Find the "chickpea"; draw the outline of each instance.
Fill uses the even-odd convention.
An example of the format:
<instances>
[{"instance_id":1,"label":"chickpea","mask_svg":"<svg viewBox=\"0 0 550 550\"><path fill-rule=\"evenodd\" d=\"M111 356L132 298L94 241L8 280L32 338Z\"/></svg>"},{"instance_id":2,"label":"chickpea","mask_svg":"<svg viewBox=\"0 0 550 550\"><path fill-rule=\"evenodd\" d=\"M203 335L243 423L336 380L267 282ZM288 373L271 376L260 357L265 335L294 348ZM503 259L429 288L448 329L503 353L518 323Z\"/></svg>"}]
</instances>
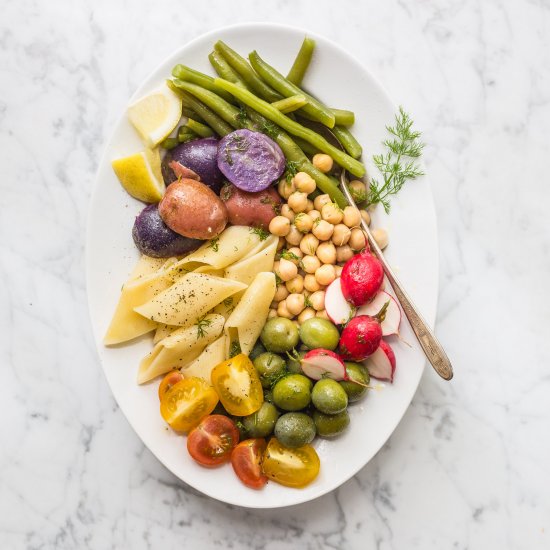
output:
<instances>
[{"instance_id":1,"label":"chickpea","mask_svg":"<svg viewBox=\"0 0 550 550\"><path fill-rule=\"evenodd\" d=\"M343 213L343 222L348 228L357 227L360 225L361 215L358 209L351 206L345 206Z\"/></svg>"},{"instance_id":2,"label":"chickpea","mask_svg":"<svg viewBox=\"0 0 550 550\"><path fill-rule=\"evenodd\" d=\"M270 309L268 315L268 319L275 318L273 317L278 317L278 314L277 309Z\"/></svg>"},{"instance_id":3,"label":"chickpea","mask_svg":"<svg viewBox=\"0 0 550 550\"><path fill-rule=\"evenodd\" d=\"M291 224L289 219L283 216L275 216L271 221L269 225L269 229L270 233L279 237L283 237L287 235L290 231Z\"/></svg>"},{"instance_id":4,"label":"chickpea","mask_svg":"<svg viewBox=\"0 0 550 550\"><path fill-rule=\"evenodd\" d=\"M353 251L359 251L365 248L366 244L366 240L363 231L359 228L355 228L351 230L351 235L348 243Z\"/></svg>"},{"instance_id":5,"label":"chickpea","mask_svg":"<svg viewBox=\"0 0 550 550\"><path fill-rule=\"evenodd\" d=\"M312 193L316 188L316 184L314 179L308 174L304 172L299 172L294 176L293 181L295 186L298 191L308 194Z\"/></svg>"},{"instance_id":6,"label":"chickpea","mask_svg":"<svg viewBox=\"0 0 550 550\"><path fill-rule=\"evenodd\" d=\"M277 251L279 251L285 247L286 245L286 239L283 237L279 237L277 247Z\"/></svg>"},{"instance_id":7,"label":"chickpea","mask_svg":"<svg viewBox=\"0 0 550 550\"><path fill-rule=\"evenodd\" d=\"M343 266L337 265L335 267L335 273L337 278L341 276L343 268Z\"/></svg>"},{"instance_id":8,"label":"chickpea","mask_svg":"<svg viewBox=\"0 0 550 550\"><path fill-rule=\"evenodd\" d=\"M313 255L307 255L302 258L302 265L305 272L310 274L314 274L316 270L320 267L321 263L318 257Z\"/></svg>"},{"instance_id":9,"label":"chickpea","mask_svg":"<svg viewBox=\"0 0 550 550\"><path fill-rule=\"evenodd\" d=\"M320 153L313 156L312 160L312 164L322 172L325 173L329 172L333 166L333 160L331 156L327 154Z\"/></svg>"},{"instance_id":10,"label":"chickpea","mask_svg":"<svg viewBox=\"0 0 550 550\"><path fill-rule=\"evenodd\" d=\"M329 240L332 236L334 230L334 226L326 220L321 220L314 222L312 230L313 235L319 239L319 240L324 241Z\"/></svg>"},{"instance_id":11,"label":"chickpea","mask_svg":"<svg viewBox=\"0 0 550 550\"><path fill-rule=\"evenodd\" d=\"M305 212L308 213L313 210L314 210L314 204L312 200L310 199L308 199L307 202L307 204Z\"/></svg>"},{"instance_id":12,"label":"chickpea","mask_svg":"<svg viewBox=\"0 0 550 550\"><path fill-rule=\"evenodd\" d=\"M291 223L294 222L295 216L294 212L292 210L289 206L288 204L283 204L281 208L281 215L289 219Z\"/></svg>"},{"instance_id":13,"label":"chickpea","mask_svg":"<svg viewBox=\"0 0 550 550\"><path fill-rule=\"evenodd\" d=\"M350 246L348 245L344 245L336 248L336 258L337 262L345 262L349 260L349 259L353 257L354 253Z\"/></svg>"},{"instance_id":14,"label":"chickpea","mask_svg":"<svg viewBox=\"0 0 550 550\"><path fill-rule=\"evenodd\" d=\"M299 315L298 317L298 321L301 325L302 324L307 320L316 316L316 312L313 308L307 307L309 308L305 308Z\"/></svg>"},{"instance_id":15,"label":"chickpea","mask_svg":"<svg viewBox=\"0 0 550 550\"><path fill-rule=\"evenodd\" d=\"M356 204L362 203L366 200L367 196L367 189L365 183L359 180L354 180L348 183L348 187L353 198Z\"/></svg>"},{"instance_id":16,"label":"chickpea","mask_svg":"<svg viewBox=\"0 0 550 550\"><path fill-rule=\"evenodd\" d=\"M289 319L293 319L293 316L289 311L286 304L286 301L282 301L278 304L277 311L277 316L282 317Z\"/></svg>"},{"instance_id":17,"label":"chickpea","mask_svg":"<svg viewBox=\"0 0 550 550\"><path fill-rule=\"evenodd\" d=\"M325 264L320 267L315 273L315 277L317 281L320 285L326 286L333 282L336 277L334 265L330 264Z\"/></svg>"},{"instance_id":18,"label":"chickpea","mask_svg":"<svg viewBox=\"0 0 550 550\"><path fill-rule=\"evenodd\" d=\"M288 204L291 209L296 213L300 213L305 211L307 206L307 194L297 191L296 190L287 200Z\"/></svg>"},{"instance_id":19,"label":"chickpea","mask_svg":"<svg viewBox=\"0 0 550 550\"><path fill-rule=\"evenodd\" d=\"M287 200L290 196L290 195L296 191L296 187L292 181L290 182L285 179L287 178L282 178L278 184L278 191L281 196L282 197Z\"/></svg>"},{"instance_id":20,"label":"chickpea","mask_svg":"<svg viewBox=\"0 0 550 550\"><path fill-rule=\"evenodd\" d=\"M307 213L302 212L296 215L294 223L296 227L299 231L303 233L307 233L311 230L313 225L313 221Z\"/></svg>"},{"instance_id":21,"label":"chickpea","mask_svg":"<svg viewBox=\"0 0 550 550\"><path fill-rule=\"evenodd\" d=\"M332 201L329 195L327 194L317 196L314 200L314 206L316 210L320 212L325 204L332 203Z\"/></svg>"},{"instance_id":22,"label":"chickpea","mask_svg":"<svg viewBox=\"0 0 550 550\"><path fill-rule=\"evenodd\" d=\"M314 209L314 210L309 211L308 214L313 221L314 221L321 218L321 213L317 210Z\"/></svg>"},{"instance_id":23,"label":"chickpea","mask_svg":"<svg viewBox=\"0 0 550 550\"><path fill-rule=\"evenodd\" d=\"M302 239L303 235L294 225L292 225L289 233L286 237L286 241L290 244L294 246L298 246L300 243Z\"/></svg>"},{"instance_id":24,"label":"chickpea","mask_svg":"<svg viewBox=\"0 0 550 550\"><path fill-rule=\"evenodd\" d=\"M293 315L298 315L304 310L305 306L305 297L301 294L297 293L293 293L288 296L286 300L286 306L289 312Z\"/></svg>"},{"instance_id":25,"label":"chickpea","mask_svg":"<svg viewBox=\"0 0 550 550\"><path fill-rule=\"evenodd\" d=\"M289 294L289 293L284 284L279 284L277 287L276 292L274 297L274 301L278 303L279 302L285 300Z\"/></svg>"},{"instance_id":26,"label":"chickpea","mask_svg":"<svg viewBox=\"0 0 550 550\"><path fill-rule=\"evenodd\" d=\"M299 265L300 261L304 255L300 248L296 247L292 247L288 249L288 252L289 258L285 258L288 259L297 265Z\"/></svg>"},{"instance_id":27,"label":"chickpea","mask_svg":"<svg viewBox=\"0 0 550 550\"><path fill-rule=\"evenodd\" d=\"M366 210L361 210L360 213L361 216L367 225L370 226L371 220L370 213Z\"/></svg>"},{"instance_id":28,"label":"chickpea","mask_svg":"<svg viewBox=\"0 0 550 550\"><path fill-rule=\"evenodd\" d=\"M316 317L321 318L326 320L331 321L331 320L326 311L327 310L323 310L316 313Z\"/></svg>"},{"instance_id":29,"label":"chickpea","mask_svg":"<svg viewBox=\"0 0 550 550\"><path fill-rule=\"evenodd\" d=\"M336 264L336 248L332 242L328 241L326 242L322 242L317 249L316 254L320 261L324 264Z\"/></svg>"},{"instance_id":30,"label":"chickpea","mask_svg":"<svg viewBox=\"0 0 550 550\"><path fill-rule=\"evenodd\" d=\"M290 261L283 258L279 262L278 274L281 280L286 282L291 280L295 278L298 274L298 269L296 265Z\"/></svg>"},{"instance_id":31,"label":"chickpea","mask_svg":"<svg viewBox=\"0 0 550 550\"><path fill-rule=\"evenodd\" d=\"M386 248L388 244L389 240L387 231L385 229L381 228L376 228L371 232L372 236L378 245L382 250Z\"/></svg>"},{"instance_id":32,"label":"chickpea","mask_svg":"<svg viewBox=\"0 0 550 550\"><path fill-rule=\"evenodd\" d=\"M321 212L321 216L323 220L325 220L334 225L341 223L343 218L343 213L337 204L333 203L327 203L322 207Z\"/></svg>"},{"instance_id":33,"label":"chickpea","mask_svg":"<svg viewBox=\"0 0 550 550\"><path fill-rule=\"evenodd\" d=\"M337 246L342 246L348 243L351 235L351 230L345 224L339 224L334 227L332 238L332 242Z\"/></svg>"},{"instance_id":34,"label":"chickpea","mask_svg":"<svg viewBox=\"0 0 550 550\"><path fill-rule=\"evenodd\" d=\"M325 290L320 290L311 294L308 299L311 306L317 311L322 311L325 307Z\"/></svg>"},{"instance_id":35,"label":"chickpea","mask_svg":"<svg viewBox=\"0 0 550 550\"><path fill-rule=\"evenodd\" d=\"M286 282L286 287L290 294L297 293L302 293L304 286L304 276L297 274L294 278Z\"/></svg>"},{"instance_id":36,"label":"chickpea","mask_svg":"<svg viewBox=\"0 0 550 550\"><path fill-rule=\"evenodd\" d=\"M301 240L300 245L300 250L306 255L314 255L316 251L319 244L319 241L314 234L310 233L304 236Z\"/></svg>"},{"instance_id":37,"label":"chickpea","mask_svg":"<svg viewBox=\"0 0 550 550\"><path fill-rule=\"evenodd\" d=\"M308 291L313 293L320 290L321 289L321 285L317 282L316 276L313 274L306 274L304 278L304 288Z\"/></svg>"}]
</instances>

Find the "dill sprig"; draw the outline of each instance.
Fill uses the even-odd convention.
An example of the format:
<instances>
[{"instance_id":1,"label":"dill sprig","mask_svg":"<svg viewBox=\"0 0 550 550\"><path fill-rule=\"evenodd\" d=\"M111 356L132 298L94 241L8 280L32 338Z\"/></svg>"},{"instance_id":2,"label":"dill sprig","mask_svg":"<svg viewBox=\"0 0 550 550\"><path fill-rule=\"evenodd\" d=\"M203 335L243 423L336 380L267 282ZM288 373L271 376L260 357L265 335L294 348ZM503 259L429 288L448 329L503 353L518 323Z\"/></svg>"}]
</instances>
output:
<instances>
[{"instance_id":1,"label":"dill sprig","mask_svg":"<svg viewBox=\"0 0 550 550\"><path fill-rule=\"evenodd\" d=\"M212 323L212 319L207 319L206 314L199 318L195 324L197 327L197 339L205 337L206 333L206 328L208 328Z\"/></svg>"},{"instance_id":2,"label":"dill sprig","mask_svg":"<svg viewBox=\"0 0 550 550\"><path fill-rule=\"evenodd\" d=\"M273 123L265 119L262 123L260 131L273 139L277 138L280 132L279 128Z\"/></svg>"},{"instance_id":3,"label":"dill sprig","mask_svg":"<svg viewBox=\"0 0 550 550\"><path fill-rule=\"evenodd\" d=\"M229 297L225 299L224 299L222 303L226 308L228 314L232 312L235 308L234 300L233 297Z\"/></svg>"},{"instance_id":4,"label":"dill sprig","mask_svg":"<svg viewBox=\"0 0 550 550\"><path fill-rule=\"evenodd\" d=\"M264 230L263 228L259 227L253 227L249 229L251 230L250 231L255 234L259 237L260 241L264 241L265 240L269 237L270 233Z\"/></svg>"},{"instance_id":5,"label":"dill sprig","mask_svg":"<svg viewBox=\"0 0 550 550\"><path fill-rule=\"evenodd\" d=\"M218 252L219 248L219 237L215 237L209 241L208 245L214 252Z\"/></svg>"},{"instance_id":6,"label":"dill sprig","mask_svg":"<svg viewBox=\"0 0 550 550\"><path fill-rule=\"evenodd\" d=\"M289 184L294 176L295 176L298 171L298 162L294 161L287 161L286 164L286 180Z\"/></svg>"},{"instance_id":7,"label":"dill sprig","mask_svg":"<svg viewBox=\"0 0 550 550\"><path fill-rule=\"evenodd\" d=\"M407 180L413 180L424 174L415 159L420 158L425 144L419 140L421 133L412 129L413 121L401 106L395 117L396 121L395 126L386 126L387 130L393 137L384 141L383 145L390 150L386 153L373 156L374 163L382 174L383 182L373 178L370 184L368 200L369 205L381 203L387 214L390 209L389 197L399 192Z\"/></svg>"}]
</instances>

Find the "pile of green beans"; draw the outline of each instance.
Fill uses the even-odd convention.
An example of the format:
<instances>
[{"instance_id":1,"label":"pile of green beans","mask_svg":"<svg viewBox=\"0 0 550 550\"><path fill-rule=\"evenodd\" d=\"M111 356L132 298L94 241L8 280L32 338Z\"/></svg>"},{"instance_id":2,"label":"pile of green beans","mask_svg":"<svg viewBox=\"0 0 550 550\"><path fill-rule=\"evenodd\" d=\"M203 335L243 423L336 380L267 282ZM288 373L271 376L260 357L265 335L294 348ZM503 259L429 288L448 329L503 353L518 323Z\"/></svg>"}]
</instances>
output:
<instances>
[{"instance_id":1,"label":"pile of green beans","mask_svg":"<svg viewBox=\"0 0 550 550\"><path fill-rule=\"evenodd\" d=\"M292 162L299 171L304 171L313 177L321 191L330 195L333 200L343 208L347 204L336 179L318 170L308 158L320 152L328 153L335 162L357 177L362 177L365 172L364 165L357 160L362 154L362 148L347 127L354 123L354 112L330 108L300 88L312 58L315 46L314 40L306 37L286 78L267 63L254 50L246 60L222 41L215 42L214 50L208 57L219 78L212 77L180 64L171 71L174 77L168 84L182 96L183 114L189 118L177 133L185 140L216 135L223 136L238 128L244 128L267 133L279 144L288 162ZM300 123L300 118L318 121L331 129L344 148L345 152L335 147L321 135ZM169 137L165 144L173 146Z\"/></svg>"}]
</instances>

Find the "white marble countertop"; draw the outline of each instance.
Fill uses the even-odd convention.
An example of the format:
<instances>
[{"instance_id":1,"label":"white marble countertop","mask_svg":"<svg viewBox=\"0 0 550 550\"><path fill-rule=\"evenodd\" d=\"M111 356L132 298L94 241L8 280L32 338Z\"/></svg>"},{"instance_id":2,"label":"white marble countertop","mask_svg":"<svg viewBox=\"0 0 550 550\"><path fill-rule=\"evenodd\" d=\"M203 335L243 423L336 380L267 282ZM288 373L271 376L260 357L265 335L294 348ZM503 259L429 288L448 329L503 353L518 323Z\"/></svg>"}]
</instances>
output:
<instances>
[{"instance_id":1,"label":"white marble countertop","mask_svg":"<svg viewBox=\"0 0 550 550\"><path fill-rule=\"evenodd\" d=\"M550 549L550 388L549 363L550 188L543 167L550 154L550 52L550 4L543 1L444 0L413 2L254 1L162 2L44 2L23 0L3 2L0 26L1 258L1 340L0 549L221 548L278 550L299 548L456 549ZM256 512L224 505L202 496L180 483L144 448L116 406L98 364L88 319L83 260L86 215L95 171L105 139L134 89L160 60L185 41L215 27L247 20L287 22L327 35L355 53L381 80L395 99L411 110L429 145L425 157L439 217L441 278L437 331L454 362L456 377L450 385L442 382L427 368L410 409L386 446L357 476L333 493L308 504L286 509Z\"/></svg>"}]
</instances>

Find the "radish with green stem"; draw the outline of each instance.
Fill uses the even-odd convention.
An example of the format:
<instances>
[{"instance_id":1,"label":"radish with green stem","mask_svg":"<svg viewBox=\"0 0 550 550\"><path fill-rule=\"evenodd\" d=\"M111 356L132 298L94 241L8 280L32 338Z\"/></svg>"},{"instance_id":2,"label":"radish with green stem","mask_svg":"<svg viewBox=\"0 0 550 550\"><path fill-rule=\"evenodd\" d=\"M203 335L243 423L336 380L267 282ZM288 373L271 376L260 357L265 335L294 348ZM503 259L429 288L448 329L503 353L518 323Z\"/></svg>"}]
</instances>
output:
<instances>
[{"instance_id":1,"label":"radish with green stem","mask_svg":"<svg viewBox=\"0 0 550 550\"><path fill-rule=\"evenodd\" d=\"M374 316L383 306L387 302L389 302L384 318L381 322L382 334L384 336L398 334L401 320L401 311L397 302L393 296L384 291L380 291L374 298L375 299L357 309L357 315L365 315ZM330 312L328 311L327 298L325 298L325 304L327 311L330 317Z\"/></svg>"}]
</instances>

